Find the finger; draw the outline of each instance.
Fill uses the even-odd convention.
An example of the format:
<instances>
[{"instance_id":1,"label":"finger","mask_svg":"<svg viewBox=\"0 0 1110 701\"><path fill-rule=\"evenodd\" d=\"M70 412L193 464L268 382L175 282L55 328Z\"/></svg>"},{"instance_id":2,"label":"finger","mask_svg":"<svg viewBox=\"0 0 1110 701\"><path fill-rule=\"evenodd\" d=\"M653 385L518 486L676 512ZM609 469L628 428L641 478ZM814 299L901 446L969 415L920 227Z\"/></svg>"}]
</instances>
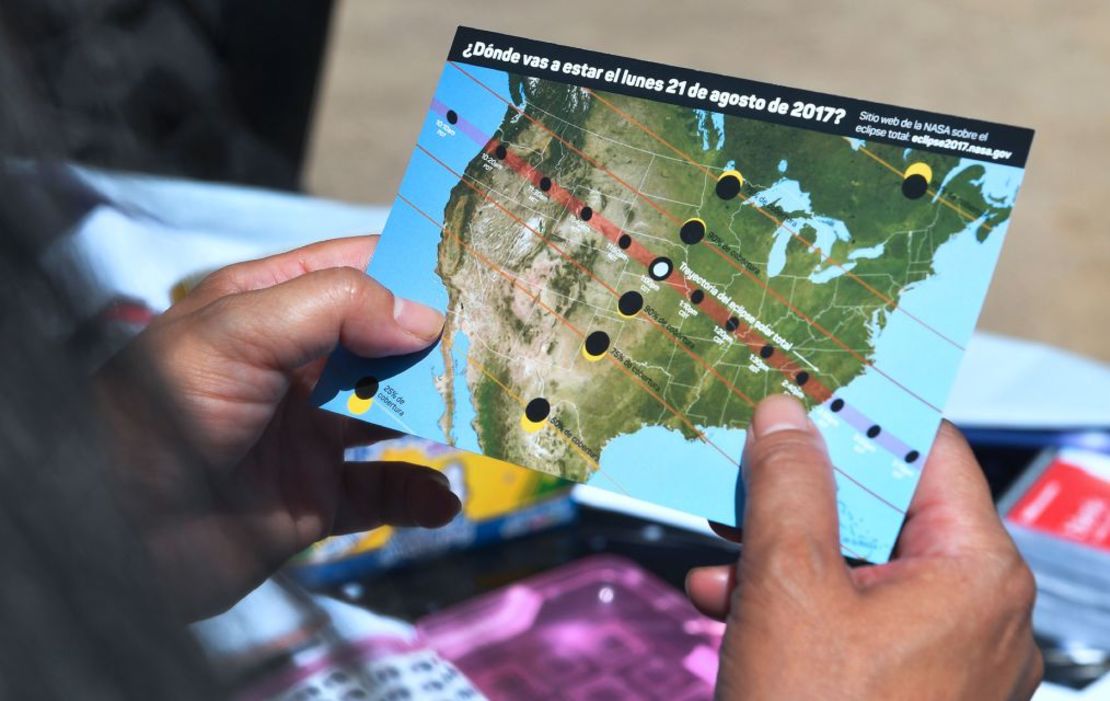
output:
<instances>
[{"instance_id":1,"label":"finger","mask_svg":"<svg viewBox=\"0 0 1110 701\"><path fill-rule=\"evenodd\" d=\"M705 615L718 620L724 620L728 614L733 591L736 585L736 565L718 565L690 569L685 581L685 589L688 597L698 611Z\"/></svg>"},{"instance_id":2,"label":"finger","mask_svg":"<svg viewBox=\"0 0 1110 701\"><path fill-rule=\"evenodd\" d=\"M384 525L433 528L444 525L454 518L462 507L459 499L451 492L448 479L441 472L427 467L401 462L364 462L344 465L342 494L332 529L333 535L369 530Z\"/></svg>"},{"instance_id":3,"label":"finger","mask_svg":"<svg viewBox=\"0 0 1110 701\"><path fill-rule=\"evenodd\" d=\"M811 577L827 581L839 576L841 582L847 582L847 571L840 554L836 488L829 459L822 439L798 401L786 395L774 395L763 400L757 407L749 428L752 438L745 452L746 504L743 524L746 571L758 571L762 568L780 565L790 569L793 577Z\"/></svg>"},{"instance_id":4,"label":"finger","mask_svg":"<svg viewBox=\"0 0 1110 701\"><path fill-rule=\"evenodd\" d=\"M375 235L364 235L323 241L289 251L258 259L233 264L220 269L204 278L187 296L167 312L170 316L196 310L224 296L271 287L307 273L331 268L350 267L362 271L366 269L376 247L379 237Z\"/></svg>"},{"instance_id":5,"label":"finger","mask_svg":"<svg viewBox=\"0 0 1110 701\"><path fill-rule=\"evenodd\" d=\"M907 513L906 521L898 543L897 556L954 555L971 549L994 548L1009 540L995 509L986 480L966 440L953 425L945 421L941 425Z\"/></svg>"},{"instance_id":6,"label":"finger","mask_svg":"<svg viewBox=\"0 0 1110 701\"><path fill-rule=\"evenodd\" d=\"M328 357L321 357L300 367L291 373L291 391L297 396L309 398L323 373L328 361Z\"/></svg>"},{"instance_id":7,"label":"finger","mask_svg":"<svg viewBox=\"0 0 1110 701\"><path fill-rule=\"evenodd\" d=\"M743 543L743 532L741 528L727 525L713 521L708 521L710 528L720 537L736 543Z\"/></svg>"},{"instance_id":8,"label":"finger","mask_svg":"<svg viewBox=\"0 0 1110 701\"><path fill-rule=\"evenodd\" d=\"M419 303L397 297L370 277L353 268L332 268L305 274L271 287L223 297L197 312L202 322L196 330L215 353L252 367L269 368L289 372L328 354L340 343L353 353L365 357L380 357L410 353L425 348L439 338L444 319L442 314Z\"/></svg>"}]
</instances>

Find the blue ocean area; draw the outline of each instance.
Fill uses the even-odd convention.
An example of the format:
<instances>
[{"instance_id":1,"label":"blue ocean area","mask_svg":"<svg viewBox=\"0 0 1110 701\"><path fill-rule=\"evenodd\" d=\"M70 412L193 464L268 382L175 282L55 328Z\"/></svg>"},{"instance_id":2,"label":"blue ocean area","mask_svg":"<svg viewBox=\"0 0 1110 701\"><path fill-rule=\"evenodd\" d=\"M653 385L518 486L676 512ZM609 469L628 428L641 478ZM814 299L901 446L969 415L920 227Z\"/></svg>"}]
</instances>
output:
<instances>
[{"instance_id":1,"label":"blue ocean area","mask_svg":"<svg viewBox=\"0 0 1110 701\"><path fill-rule=\"evenodd\" d=\"M400 187L400 195L409 200L429 218L399 199L394 204L368 272L398 295L441 309L447 309L448 295L435 269L438 247L444 236L439 227L452 189L458 184L458 177L420 151L415 149ZM443 402L434 380L446 371L438 348L414 367L383 382L405 398L403 417L375 400L366 419L443 442L449 441L440 424ZM446 65L434 97L483 133L495 135L509 107L455 68ZM459 174L480 150L480 146L429 108L424 115L418 143ZM454 403L453 429L459 448L477 451L479 447L472 425L475 412L465 380L470 339L459 332L452 340ZM467 65L466 71L509 101L508 75L504 72ZM324 405L328 408L347 414L342 395ZM344 356L343 364L372 367L372 362ZM346 377L358 371L348 368L342 371Z\"/></svg>"},{"instance_id":2,"label":"blue ocean area","mask_svg":"<svg viewBox=\"0 0 1110 701\"><path fill-rule=\"evenodd\" d=\"M604 474L593 476L588 483L612 490L614 482L619 483L631 496L703 516L726 523L735 523L740 476L739 465L745 438L744 430L712 428L706 432L707 439L720 448L720 452L696 439L688 440L678 431L659 426L645 426L635 432L614 438L603 449L600 463Z\"/></svg>"},{"instance_id":3,"label":"blue ocean area","mask_svg":"<svg viewBox=\"0 0 1110 701\"><path fill-rule=\"evenodd\" d=\"M469 340L466 334L461 332L455 334L452 347L453 371L453 393L455 405L453 417L453 431L459 446L478 446L478 438L474 426L476 414L467 380L467 361L469 350Z\"/></svg>"}]
</instances>

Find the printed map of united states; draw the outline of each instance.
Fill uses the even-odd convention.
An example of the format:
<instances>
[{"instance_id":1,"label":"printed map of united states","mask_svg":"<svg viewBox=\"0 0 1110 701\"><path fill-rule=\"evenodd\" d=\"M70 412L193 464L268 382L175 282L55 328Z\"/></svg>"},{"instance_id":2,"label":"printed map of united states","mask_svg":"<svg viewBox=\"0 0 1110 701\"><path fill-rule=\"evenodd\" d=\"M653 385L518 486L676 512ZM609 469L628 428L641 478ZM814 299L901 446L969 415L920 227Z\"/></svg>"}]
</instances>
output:
<instances>
[{"instance_id":1,"label":"printed map of united states","mask_svg":"<svg viewBox=\"0 0 1110 701\"><path fill-rule=\"evenodd\" d=\"M441 348L447 377L465 370L480 448L486 453L583 482L597 470L600 454L612 439L652 425L670 428L735 462L738 457L715 445L707 429L746 427L755 403L770 393L791 392L811 406L828 403L832 411L853 412L835 394L870 367L910 400L940 410L901 381L895 369L874 366L874 342L893 314L905 314L926 329L938 345L956 343L898 304L905 292L932 275L935 251L976 220L979 242L1009 216L1009 207L987 200L977 183L983 168L957 168L960 158L883 145L510 74L508 101L463 67L456 67L492 99L504 102L504 119L495 133L471 133L475 156L458 176L444 212L437 271L449 291L448 325ZM443 429L450 436L457 384L443 381ZM466 368L456 368L451 339L460 332L470 340ZM884 434L908 464L920 457L916 446ZM862 416L863 430L880 438L882 417Z\"/></svg>"}]
</instances>

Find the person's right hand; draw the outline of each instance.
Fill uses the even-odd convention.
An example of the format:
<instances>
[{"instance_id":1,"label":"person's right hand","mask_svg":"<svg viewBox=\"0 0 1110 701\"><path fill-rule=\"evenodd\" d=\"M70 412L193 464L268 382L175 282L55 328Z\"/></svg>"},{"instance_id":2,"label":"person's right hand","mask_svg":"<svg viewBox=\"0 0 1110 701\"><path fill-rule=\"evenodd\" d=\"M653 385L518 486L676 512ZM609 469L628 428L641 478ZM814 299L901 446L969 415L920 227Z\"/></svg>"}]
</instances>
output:
<instances>
[{"instance_id":1,"label":"person's right hand","mask_svg":"<svg viewBox=\"0 0 1110 701\"><path fill-rule=\"evenodd\" d=\"M688 594L702 611L728 620L718 679L718 699L965 699L978 701L1029 698L1040 681L1044 663L1032 635L1030 614L1036 591L1032 576L996 515L983 476L966 442L952 425L942 425L909 510L892 562L850 570L841 558L835 484L825 445L799 403L783 395L761 402L753 420L745 459L748 500L743 527L743 553L738 566L693 569L687 580Z\"/></svg>"},{"instance_id":2,"label":"person's right hand","mask_svg":"<svg viewBox=\"0 0 1110 701\"><path fill-rule=\"evenodd\" d=\"M445 320L440 312L395 296L363 272L378 238L362 236L317 243L278 255L233 265L215 272L154 322L99 372L103 411L113 431L121 499L149 546L153 562L181 615L190 619L224 610L300 551L323 537L373 529L383 525L437 527L448 523L462 508L445 475L431 468L392 461L347 462L345 450L396 435L366 423L318 409L308 400L329 355L339 345L362 357L377 358L416 352L436 342ZM167 392L158 402L154 388Z\"/></svg>"}]
</instances>

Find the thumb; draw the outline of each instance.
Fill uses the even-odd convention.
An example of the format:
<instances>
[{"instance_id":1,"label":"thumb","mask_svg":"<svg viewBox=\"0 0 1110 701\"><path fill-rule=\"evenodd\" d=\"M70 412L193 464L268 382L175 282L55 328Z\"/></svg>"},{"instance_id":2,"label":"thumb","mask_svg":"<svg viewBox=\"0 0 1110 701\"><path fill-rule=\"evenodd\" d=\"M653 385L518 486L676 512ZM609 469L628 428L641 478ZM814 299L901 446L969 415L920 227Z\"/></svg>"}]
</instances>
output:
<instances>
[{"instance_id":1,"label":"thumb","mask_svg":"<svg viewBox=\"0 0 1110 701\"><path fill-rule=\"evenodd\" d=\"M339 344L362 357L381 357L416 352L435 342L442 330L444 318L439 312L419 303L397 297L369 276L353 268L342 267L314 271L270 287L222 297L198 312L209 321L200 325L212 346L251 366L289 372L331 352Z\"/></svg>"},{"instance_id":2,"label":"thumb","mask_svg":"<svg viewBox=\"0 0 1110 701\"><path fill-rule=\"evenodd\" d=\"M743 461L746 487L746 502L744 520L744 569L747 574L789 572L796 582L800 576L816 578L827 584L839 579L849 582L847 569L840 555L836 488L831 465L823 440L798 401L786 395L775 395L765 399L758 405L749 429L749 441Z\"/></svg>"}]
</instances>

